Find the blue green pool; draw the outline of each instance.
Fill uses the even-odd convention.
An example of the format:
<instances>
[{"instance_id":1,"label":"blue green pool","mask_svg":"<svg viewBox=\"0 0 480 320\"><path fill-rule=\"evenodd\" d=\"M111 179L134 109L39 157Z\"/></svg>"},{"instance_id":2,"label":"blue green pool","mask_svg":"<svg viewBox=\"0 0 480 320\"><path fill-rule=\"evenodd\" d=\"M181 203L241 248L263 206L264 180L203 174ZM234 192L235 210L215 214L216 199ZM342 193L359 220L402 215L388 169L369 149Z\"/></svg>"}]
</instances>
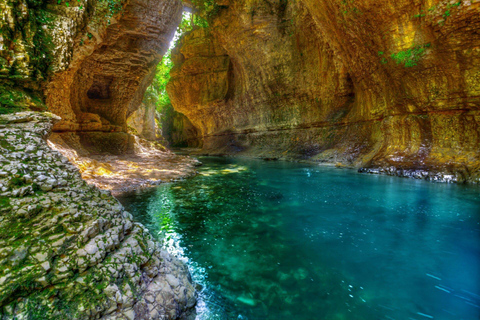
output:
<instances>
[{"instance_id":1,"label":"blue green pool","mask_svg":"<svg viewBox=\"0 0 480 320\"><path fill-rule=\"evenodd\" d=\"M199 175L191 179L145 191L123 195L120 200L132 214L163 242L165 247L187 263L194 279L200 286L197 319L289 319L302 320L325 319L480 319L480 187L442 184L393 177L359 174L352 170L331 168L305 164L222 158L199 158L205 164L199 168Z\"/></svg>"}]
</instances>

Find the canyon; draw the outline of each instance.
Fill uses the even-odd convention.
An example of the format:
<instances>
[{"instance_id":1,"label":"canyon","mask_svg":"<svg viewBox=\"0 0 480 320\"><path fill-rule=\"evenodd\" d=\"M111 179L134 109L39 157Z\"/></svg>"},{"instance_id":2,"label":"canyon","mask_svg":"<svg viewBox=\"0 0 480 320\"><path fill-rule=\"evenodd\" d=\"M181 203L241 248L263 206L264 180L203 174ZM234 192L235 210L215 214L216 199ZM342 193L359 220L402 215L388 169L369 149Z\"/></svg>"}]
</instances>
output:
<instances>
[{"instance_id":1,"label":"canyon","mask_svg":"<svg viewBox=\"0 0 480 320\"><path fill-rule=\"evenodd\" d=\"M365 173L379 173L445 182L480 183L480 0L211 0L199 1L161 0L80 0L74 1L0 0L0 261L0 319L37 319L40 313L44 318L93 319L195 319L195 287L185 266L162 248L143 226L136 223L111 194L184 178L194 175L198 161L169 152L163 145L195 148L192 154L243 156L272 160L300 161L354 168ZM167 52L184 10L192 11L200 25L191 20L192 30L184 33L170 53L173 66L166 89L173 108L163 122L143 96L155 77L158 63Z\"/></svg>"},{"instance_id":2,"label":"canyon","mask_svg":"<svg viewBox=\"0 0 480 320\"><path fill-rule=\"evenodd\" d=\"M441 179L478 182L479 158L479 84L480 1L367 1L339 0L313 1L217 1L208 28L200 28L186 35L173 53L174 67L168 89L174 108L185 115L200 132L204 154L239 154L272 159L306 160L363 168L367 171ZM434 178L426 172L445 173Z\"/></svg>"}]
</instances>

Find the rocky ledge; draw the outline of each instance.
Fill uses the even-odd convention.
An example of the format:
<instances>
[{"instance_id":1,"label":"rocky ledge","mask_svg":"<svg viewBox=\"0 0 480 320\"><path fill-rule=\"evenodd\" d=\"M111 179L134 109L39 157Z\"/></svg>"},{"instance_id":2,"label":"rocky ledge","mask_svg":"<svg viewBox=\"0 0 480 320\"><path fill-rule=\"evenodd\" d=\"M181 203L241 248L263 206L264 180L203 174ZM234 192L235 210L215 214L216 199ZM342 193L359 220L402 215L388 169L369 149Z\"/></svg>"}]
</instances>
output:
<instances>
[{"instance_id":1,"label":"rocky ledge","mask_svg":"<svg viewBox=\"0 0 480 320\"><path fill-rule=\"evenodd\" d=\"M53 124L58 118L48 113L24 112L0 117L0 319L194 319L195 292L188 270L179 260L162 250L143 226L133 222L131 216L108 191L101 191L82 180L79 170L58 152L50 149L45 141Z\"/></svg>"},{"instance_id":2,"label":"rocky ledge","mask_svg":"<svg viewBox=\"0 0 480 320\"><path fill-rule=\"evenodd\" d=\"M424 179L428 181L446 183L480 183L480 172L469 172L468 168L463 168L463 170L447 171L430 171L422 169L404 169L391 166L389 167L362 168L358 169L358 173L381 174L400 177L418 179Z\"/></svg>"},{"instance_id":3,"label":"rocky ledge","mask_svg":"<svg viewBox=\"0 0 480 320\"><path fill-rule=\"evenodd\" d=\"M89 183L103 190L110 190L114 195L139 189L155 186L164 182L170 182L194 176L196 173L196 167L202 164L197 159L178 155L166 149L156 141L149 141L134 135L134 151L130 153L119 155L102 154L92 155L87 152L82 154L82 147L78 145L76 150L71 148L59 135L54 133L49 138L47 142L52 149L58 151L63 155L78 168L83 179Z\"/></svg>"}]
</instances>

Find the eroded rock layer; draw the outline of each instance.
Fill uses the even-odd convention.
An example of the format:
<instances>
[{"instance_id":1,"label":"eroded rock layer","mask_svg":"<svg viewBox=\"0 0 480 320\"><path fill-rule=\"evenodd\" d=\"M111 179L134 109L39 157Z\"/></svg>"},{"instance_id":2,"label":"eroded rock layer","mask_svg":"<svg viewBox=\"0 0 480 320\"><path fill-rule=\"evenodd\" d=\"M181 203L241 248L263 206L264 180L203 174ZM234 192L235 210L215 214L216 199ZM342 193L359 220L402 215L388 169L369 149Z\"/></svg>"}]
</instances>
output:
<instances>
[{"instance_id":1,"label":"eroded rock layer","mask_svg":"<svg viewBox=\"0 0 480 320\"><path fill-rule=\"evenodd\" d=\"M47 114L27 112L13 115L0 116L0 203L0 319L194 319L195 291L185 265L161 249L142 225L133 222L130 214L107 192L101 191L83 181L78 170L59 153L50 149L44 141L57 117Z\"/></svg>"},{"instance_id":2,"label":"eroded rock layer","mask_svg":"<svg viewBox=\"0 0 480 320\"><path fill-rule=\"evenodd\" d=\"M199 129L193 125L189 119L184 114L177 112L171 105L165 108L161 117L161 127L162 135L165 139L169 147L176 148L186 147L195 148L201 147L202 143L202 138Z\"/></svg>"},{"instance_id":3,"label":"eroded rock layer","mask_svg":"<svg viewBox=\"0 0 480 320\"><path fill-rule=\"evenodd\" d=\"M114 16L116 20L107 25L104 33L94 33L95 28L89 34L91 39L86 39L95 43L87 50L78 48L69 69L55 75L47 90L47 103L49 110L62 117L62 121L54 127L54 131L76 131L82 145L91 152L96 153L105 151L115 154L120 154L132 151L132 137L126 133L127 126L126 120L141 104L144 93L154 74L156 66L167 49L174 32L181 16L182 6L180 1L130 0L124 4L120 13ZM78 46L85 45L80 38Z\"/></svg>"},{"instance_id":4,"label":"eroded rock layer","mask_svg":"<svg viewBox=\"0 0 480 320\"><path fill-rule=\"evenodd\" d=\"M240 153L269 158L305 159L360 167L379 168L368 171L420 177L432 177L428 172L441 172L439 180L466 181L479 181L480 175L480 0L451 1L441 0L306 0L299 1L267 0L231 1L218 1L207 28L196 30L184 37L174 54L175 67L168 89L174 108L186 115L202 133L204 152L229 154Z\"/></svg>"},{"instance_id":5,"label":"eroded rock layer","mask_svg":"<svg viewBox=\"0 0 480 320\"><path fill-rule=\"evenodd\" d=\"M64 133L67 144L80 144L91 153L107 152L117 154L133 151L133 138L127 134L126 119L140 106L145 90L151 82L156 66L166 50L180 20L183 6L180 0L87 0L51 2L19 0L7 1L1 0L0 5L0 114L25 109L37 110L47 108L63 119L54 126L54 131Z\"/></svg>"},{"instance_id":6,"label":"eroded rock layer","mask_svg":"<svg viewBox=\"0 0 480 320\"><path fill-rule=\"evenodd\" d=\"M108 192L102 192L82 180L79 171L64 156L48 147L45 139L55 125L57 142L72 147L83 155L91 153L123 153L134 149L133 137L126 133L126 119L139 105L157 63L166 49L180 18L182 6L180 0L88 0L66 1L0 0L0 319L194 319L195 292L187 268L175 258L163 251L144 227L133 222L132 218ZM56 115L18 110L43 110L47 108Z\"/></svg>"}]
</instances>

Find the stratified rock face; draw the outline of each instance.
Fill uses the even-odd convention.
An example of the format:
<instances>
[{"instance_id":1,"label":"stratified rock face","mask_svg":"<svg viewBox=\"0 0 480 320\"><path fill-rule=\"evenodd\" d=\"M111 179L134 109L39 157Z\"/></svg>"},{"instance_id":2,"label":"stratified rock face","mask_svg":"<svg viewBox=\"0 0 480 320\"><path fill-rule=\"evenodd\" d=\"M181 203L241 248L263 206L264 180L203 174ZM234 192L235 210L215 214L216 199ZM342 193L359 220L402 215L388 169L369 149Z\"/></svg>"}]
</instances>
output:
<instances>
[{"instance_id":1,"label":"stratified rock face","mask_svg":"<svg viewBox=\"0 0 480 320\"><path fill-rule=\"evenodd\" d=\"M126 118L140 106L146 88L151 82L156 66L167 49L181 17L182 5L181 0L84 0L53 2L49 3L35 0L0 0L0 114L28 108L34 110L46 108L63 119L53 127L56 132L77 132L74 142L68 133L66 140L71 144L80 143L90 152L124 153L132 150L133 138L126 134Z\"/></svg>"},{"instance_id":2,"label":"stratified rock face","mask_svg":"<svg viewBox=\"0 0 480 320\"><path fill-rule=\"evenodd\" d=\"M170 147L189 147L198 148L202 146L202 137L198 128L194 126L186 116L178 112L170 105L163 110L160 116L160 120L162 135Z\"/></svg>"},{"instance_id":3,"label":"stratified rock face","mask_svg":"<svg viewBox=\"0 0 480 320\"><path fill-rule=\"evenodd\" d=\"M173 111L171 117L171 129L167 135L171 147L189 147L198 148L202 146L202 140L198 128L196 128L186 116L181 113Z\"/></svg>"},{"instance_id":4,"label":"stratified rock face","mask_svg":"<svg viewBox=\"0 0 480 320\"><path fill-rule=\"evenodd\" d=\"M397 169L420 169L455 173L454 181L478 180L480 148L480 1L408 0L329 0L275 1L256 0L252 1L221 1L209 28L194 31L183 39L173 58L176 64L168 90L174 107L187 116L202 132L205 152L232 153L242 152L254 156L303 159L360 166L391 168L387 172L399 174Z\"/></svg>"},{"instance_id":5,"label":"stratified rock face","mask_svg":"<svg viewBox=\"0 0 480 320\"><path fill-rule=\"evenodd\" d=\"M87 185L81 178L78 170L62 155L46 146L45 136L49 134L53 120L59 119L49 114L27 112L0 116L0 230L0 319L194 319L195 292L185 265L161 249L142 225L133 222L130 214L108 193Z\"/></svg>"},{"instance_id":6,"label":"stratified rock face","mask_svg":"<svg viewBox=\"0 0 480 320\"><path fill-rule=\"evenodd\" d=\"M49 110L62 117L62 121L54 127L54 131L76 131L82 144L91 152L106 151L117 154L131 151L132 139L126 132L128 116L140 106L145 90L151 82L156 66L167 49L181 17L182 5L179 0L130 0L125 3L120 13L114 16L117 20L112 20L103 33L97 33L95 27L87 27L91 39L79 39L70 68L64 72L55 75L47 90L47 103ZM115 141L117 143L109 143L99 150L97 146L106 140ZM95 43L86 49L81 47L92 41Z\"/></svg>"},{"instance_id":7,"label":"stratified rock face","mask_svg":"<svg viewBox=\"0 0 480 320\"><path fill-rule=\"evenodd\" d=\"M33 107L42 103L42 93L54 73L62 72L78 63L78 56L88 56L105 34L108 24L115 23L126 2L121 0L102 1L98 0L57 1L15 0L0 0L0 79L1 107L20 108ZM20 97L25 96L38 97L38 101L31 99L31 103L27 103ZM9 95L9 92L20 92L25 94Z\"/></svg>"},{"instance_id":8,"label":"stratified rock face","mask_svg":"<svg viewBox=\"0 0 480 320\"><path fill-rule=\"evenodd\" d=\"M136 134L145 139L153 141L161 138L161 133L156 123L156 107L154 104L146 103L142 103L139 109L138 109L131 114L127 120L127 124L130 128L134 130Z\"/></svg>"},{"instance_id":9,"label":"stratified rock face","mask_svg":"<svg viewBox=\"0 0 480 320\"><path fill-rule=\"evenodd\" d=\"M161 113L156 111L156 106L145 101L136 111L131 114L127 120L128 128L131 133L141 138L151 141L155 141L165 146L174 147L201 147L202 139L198 128L196 128L186 116L174 110L171 105L165 107Z\"/></svg>"}]
</instances>

